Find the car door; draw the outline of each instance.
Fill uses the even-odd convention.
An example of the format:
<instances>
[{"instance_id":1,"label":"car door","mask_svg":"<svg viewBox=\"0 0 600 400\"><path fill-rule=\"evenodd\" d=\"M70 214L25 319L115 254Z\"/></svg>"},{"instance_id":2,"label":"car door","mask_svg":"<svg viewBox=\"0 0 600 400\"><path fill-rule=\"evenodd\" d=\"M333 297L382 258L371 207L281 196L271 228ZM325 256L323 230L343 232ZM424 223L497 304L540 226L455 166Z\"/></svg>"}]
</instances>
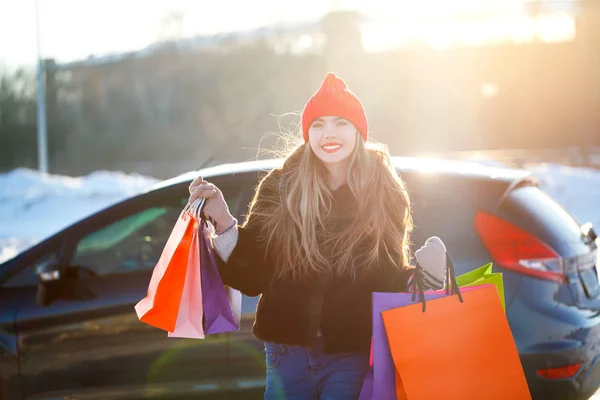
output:
<instances>
[{"instance_id":1,"label":"car door","mask_svg":"<svg viewBox=\"0 0 600 400\"><path fill-rule=\"evenodd\" d=\"M0 285L0 400L9 399L19 399L22 397L19 371L19 365L17 345L17 338L14 320L15 311L19 304L21 298L21 294L17 288L5 288Z\"/></svg>"},{"instance_id":2,"label":"car door","mask_svg":"<svg viewBox=\"0 0 600 400\"><path fill-rule=\"evenodd\" d=\"M150 277L175 222L187 200L187 184L152 193L112 208L83 221L64 233L61 248L50 251L48 257L61 254L61 263L77 267L78 274L73 288L45 306L36 302L35 268L48 262L41 259L12 278L23 295L16 317L21 374L25 399L36 399L64 397L83 399L161 398L170 395L180 395L184 398L220 398L226 396L226 335L212 335L203 340L168 338L167 333L140 322L133 306L146 295ZM235 199L235 193L229 193L229 199Z\"/></svg>"}]
</instances>

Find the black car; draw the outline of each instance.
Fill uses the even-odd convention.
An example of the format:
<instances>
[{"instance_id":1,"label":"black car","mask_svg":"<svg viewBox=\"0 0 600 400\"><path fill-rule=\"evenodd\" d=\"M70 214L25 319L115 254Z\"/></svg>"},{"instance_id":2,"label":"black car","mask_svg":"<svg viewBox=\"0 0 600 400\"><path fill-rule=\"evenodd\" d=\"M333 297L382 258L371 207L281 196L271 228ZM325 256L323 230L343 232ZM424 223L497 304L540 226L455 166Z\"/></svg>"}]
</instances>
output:
<instances>
[{"instance_id":1,"label":"black car","mask_svg":"<svg viewBox=\"0 0 600 400\"><path fill-rule=\"evenodd\" d=\"M83 399L202 398L259 399L264 395L264 346L252 336L251 330L257 298L244 298L241 332L208 336L205 340L168 338L166 333L138 321L133 306L145 296L152 271L188 195L188 185L198 174L220 186L232 212L241 220L261 174L281 163L281 159L226 165L193 172L162 182L141 194L89 216L0 265L0 399ZM394 162L408 186L413 203L416 228L413 241L418 247L430 236L440 236L452 254L459 275L493 260L495 270L503 273L508 318L534 398L588 398L600 384L600 289L597 276L595 234L589 225L582 226L537 187L536 181L525 171L494 168L467 163L410 158L394 158Z\"/></svg>"}]
</instances>

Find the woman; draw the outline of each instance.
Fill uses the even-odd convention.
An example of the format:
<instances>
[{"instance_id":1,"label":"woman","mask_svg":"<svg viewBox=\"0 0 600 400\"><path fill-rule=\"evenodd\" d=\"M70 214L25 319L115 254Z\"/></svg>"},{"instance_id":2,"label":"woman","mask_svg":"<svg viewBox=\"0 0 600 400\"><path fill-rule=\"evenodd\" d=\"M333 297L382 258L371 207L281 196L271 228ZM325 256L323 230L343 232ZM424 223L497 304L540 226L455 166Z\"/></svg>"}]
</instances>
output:
<instances>
[{"instance_id":1,"label":"woman","mask_svg":"<svg viewBox=\"0 0 600 400\"><path fill-rule=\"evenodd\" d=\"M387 152L367 147L368 123L362 103L337 76L328 74L320 89L306 103L302 116L303 144L290 153L282 167L271 171L259 184L243 226L239 226L230 213L219 189L199 177L190 186L190 205L198 198L207 198L204 214L217 229L212 242L222 260L220 271L224 283L250 296L260 295L254 327L254 335L265 342L267 373L266 399L357 399L368 366L371 335L371 292L405 292L414 269L409 266L409 237L412 227L409 196L404 184L392 167ZM421 265L428 288L439 289L444 287L445 258L434 258Z\"/></svg>"}]
</instances>

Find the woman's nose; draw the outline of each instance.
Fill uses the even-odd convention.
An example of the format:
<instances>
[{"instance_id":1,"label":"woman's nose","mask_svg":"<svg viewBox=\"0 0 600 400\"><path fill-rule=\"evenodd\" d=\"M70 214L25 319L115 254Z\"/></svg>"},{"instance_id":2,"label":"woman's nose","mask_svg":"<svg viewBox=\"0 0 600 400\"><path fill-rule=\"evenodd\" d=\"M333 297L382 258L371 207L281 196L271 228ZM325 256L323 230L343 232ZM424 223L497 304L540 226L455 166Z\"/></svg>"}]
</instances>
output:
<instances>
[{"instance_id":1,"label":"woman's nose","mask_svg":"<svg viewBox=\"0 0 600 400\"><path fill-rule=\"evenodd\" d=\"M331 124L327 124L325 127L325 129L324 136L327 138L336 137L337 135L336 129L335 125Z\"/></svg>"}]
</instances>

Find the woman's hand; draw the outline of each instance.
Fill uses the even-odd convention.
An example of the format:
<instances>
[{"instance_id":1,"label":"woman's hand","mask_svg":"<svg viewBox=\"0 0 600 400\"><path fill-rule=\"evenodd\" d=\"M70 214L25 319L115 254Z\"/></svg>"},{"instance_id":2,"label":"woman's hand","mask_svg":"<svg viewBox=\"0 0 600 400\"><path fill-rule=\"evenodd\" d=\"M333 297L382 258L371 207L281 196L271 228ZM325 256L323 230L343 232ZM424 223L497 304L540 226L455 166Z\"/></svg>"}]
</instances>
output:
<instances>
[{"instance_id":1,"label":"woman's hand","mask_svg":"<svg viewBox=\"0 0 600 400\"><path fill-rule=\"evenodd\" d=\"M429 238L421 248L415 252L415 256L420 267L424 273L423 277L426 285L433 289L442 289L444 286L446 271L446 249L444 244L440 238L434 236Z\"/></svg>"},{"instance_id":2,"label":"woman's hand","mask_svg":"<svg viewBox=\"0 0 600 400\"><path fill-rule=\"evenodd\" d=\"M188 201L188 205L192 205L196 199L207 199L203 211L203 213L210 222L214 225L216 230L222 230L227 228L236 221L231 214L221 191L213 184L206 181L200 176L199 176L190 184L189 189L190 196Z\"/></svg>"}]
</instances>

